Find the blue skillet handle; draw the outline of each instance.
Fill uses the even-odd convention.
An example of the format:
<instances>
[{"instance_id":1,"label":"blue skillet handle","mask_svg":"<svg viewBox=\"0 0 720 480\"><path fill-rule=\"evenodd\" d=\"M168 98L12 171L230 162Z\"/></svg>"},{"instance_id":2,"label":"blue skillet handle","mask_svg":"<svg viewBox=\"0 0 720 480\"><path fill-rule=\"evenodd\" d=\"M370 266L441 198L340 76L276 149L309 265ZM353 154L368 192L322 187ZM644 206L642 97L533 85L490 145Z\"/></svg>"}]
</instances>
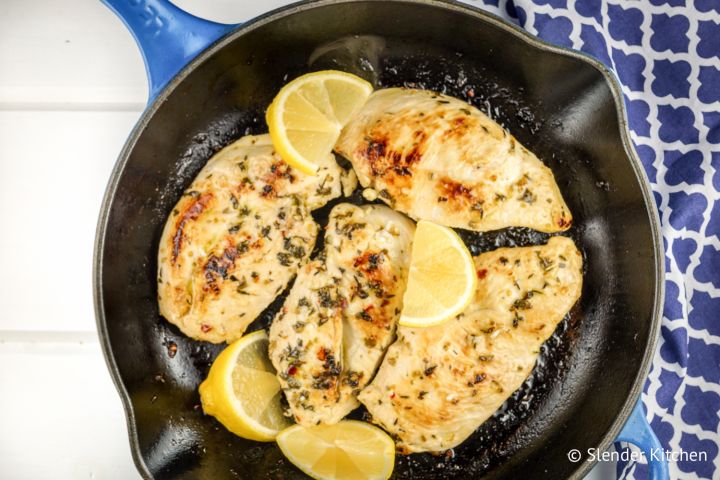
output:
<instances>
[{"instance_id":1,"label":"blue skillet handle","mask_svg":"<svg viewBox=\"0 0 720 480\"><path fill-rule=\"evenodd\" d=\"M173 5L169 0L100 0L118 15L133 35L141 51L144 60L149 82L149 103L153 101L157 95L177 73L203 50L237 26L222 24L205 20L194 16Z\"/></svg>"},{"instance_id":2,"label":"blue skillet handle","mask_svg":"<svg viewBox=\"0 0 720 480\"><path fill-rule=\"evenodd\" d=\"M632 443L639 447L644 453L650 468L650 480L669 480L669 474L667 460L661 452L662 446L647 421L645 415L641 400L638 400L627 422L615 441L620 441ZM654 456L650 453L654 451Z\"/></svg>"}]
</instances>

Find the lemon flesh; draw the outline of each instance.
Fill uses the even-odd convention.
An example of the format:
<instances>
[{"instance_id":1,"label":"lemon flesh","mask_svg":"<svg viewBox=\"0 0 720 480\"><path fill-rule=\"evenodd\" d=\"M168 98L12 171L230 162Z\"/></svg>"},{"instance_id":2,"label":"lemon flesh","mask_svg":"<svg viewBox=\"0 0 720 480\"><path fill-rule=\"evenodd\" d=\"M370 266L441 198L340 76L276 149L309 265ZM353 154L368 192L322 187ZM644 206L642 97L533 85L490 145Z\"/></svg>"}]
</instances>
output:
<instances>
[{"instance_id":1,"label":"lemon flesh","mask_svg":"<svg viewBox=\"0 0 720 480\"><path fill-rule=\"evenodd\" d=\"M307 427L296 425L282 431L277 437L278 445L287 458L305 473L318 480L340 479L345 480L364 480L387 479L391 474L394 466L395 448L393 440L382 430L366 423L358 421L346 420L333 425L320 425Z\"/></svg>"},{"instance_id":2,"label":"lemon flesh","mask_svg":"<svg viewBox=\"0 0 720 480\"><path fill-rule=\"evenodd\" d=\"M343 128L365 103L374 88L370 83L354 75L340 71L328 70L306 74L295 79L283 87L274 99L266 113L266 119L274 147L283 159L292 166L308 174L315 174L318 169L317 160L326 158L333 148Z\"/></svg>"},{"instance_id":3,"label":"lemon flesh","mask_svg":"<svg viewBox=\"0 0 720 480\"><path fill-rule=\"evenodd\" d=\"M426 327L442 323L454 317L463 311L473 298L477 287L477 278L472 257L462 240L452 229L426 221L419 221L413 240L410 268L407 287L403 299L403 308L399 322L402 326L415 327Z\"/></svg>"},{"instance_id":4,"label":"lemon flesh","mask_svg":"<svg viewBox=\"0 0 720 480\"><path fill-rule=\"evenodd\" d=\"M239 436L256 441L272 441L281 430L291 425L290 421L284 416L281 401L282 392L273 367L268 357L268 340L266 332L262 330L244 336L231 344L219 355L212 365L208 377L199 387L202 406L205 413L213 416L229 430Z\"/></svg>"}]
</instances>

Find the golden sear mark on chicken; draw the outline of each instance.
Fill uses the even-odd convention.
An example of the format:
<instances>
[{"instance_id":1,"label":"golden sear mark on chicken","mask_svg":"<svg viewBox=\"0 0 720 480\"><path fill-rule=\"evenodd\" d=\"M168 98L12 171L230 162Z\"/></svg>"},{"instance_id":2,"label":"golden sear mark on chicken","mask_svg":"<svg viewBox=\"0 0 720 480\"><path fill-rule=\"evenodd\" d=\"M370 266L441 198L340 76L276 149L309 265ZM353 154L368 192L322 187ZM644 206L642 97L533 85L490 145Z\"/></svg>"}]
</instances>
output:
<instances>
[{"instance_id":1,"label":"golden sear mark on chicken","mask_svg":"<svg viewBox=\"0 0 720 480\"><path fill-rule=\"evenodd\" d=\"M217 343L239 338L247 327L274 299L286 286L299 267L306 262L315 242L317 227L309 212L341 194L342 184L349 177L330 156L323 161L318 176L308 176L291 168L275 154L268 135L244 137L219 152L211 158L175 206L167 221L160 242L158 258L158 300L161 314L190 337Z\"/></svg>"},{"instance_id":2,"label":"golden sear mark on chicken","mask_svg":"<svg viewBox=\"0 0 720 480\"><path fill-rule=\"evenodd\" d=\"M546 246L503 248L474 257L480 283L473 302L463 314L445 324L427 328L398 327L397 339L390 347L374 380L359 394L359 399L367 408L375 422L394 435L401 450L406 453L444 450L457 446L498 409L511 394L520 387L532 371L542 345L580 296L582 285L582 257L572 241L564 237L552 237Z\"/></svg>"},{"instance_id":3,"label":"golden sear mark on chicken","mask_svg":"<svg viewBox=\"0 0 720 480\"><path fill-rule=\"evenodd\" d=\"M406 285L414 226L410 220L384 206L359 207L341 203L333 208L325 237L325 250L319 259L310 263L301 270L282 309L271 324L269 354L296 420L300 424L336 423L358 406L357 395L373 376L385 350L392 340L401 308L402 294Z\"/></svg>"},{"instance_id":4,"label":"golden sear mark on chicken","mask_svg":"<svg viewBox=\"0 0 720 480\"><path fill-rule=\"evenodd\" d=\"M549 168L496 123L479 110L458 99L429 91L395 88L374 91L358 115L344 129L334 149L350 160L363 186L373 188L386 203L416 219L429 220L442 225L479 231L495 230L512 226L523 226L546 232L564 231L570 227L572 218Z\"/></svg>"}]
</instances>

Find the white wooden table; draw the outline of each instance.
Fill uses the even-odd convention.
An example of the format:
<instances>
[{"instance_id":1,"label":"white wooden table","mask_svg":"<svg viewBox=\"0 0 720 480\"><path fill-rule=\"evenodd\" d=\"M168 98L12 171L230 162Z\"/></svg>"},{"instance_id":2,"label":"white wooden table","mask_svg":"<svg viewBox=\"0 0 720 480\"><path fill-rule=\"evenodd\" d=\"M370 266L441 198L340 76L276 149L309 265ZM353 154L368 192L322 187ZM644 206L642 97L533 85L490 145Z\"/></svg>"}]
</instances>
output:
<instances>
[{"instance_id":1,"label":"white wooden table","mask_svg":"<svg viewBox=\"0 0 720 480\"><path fill-rule=\"evenodd\" d=\"M131 459L122 405L110 378L97 339L91 291L92 256L95 227L102 196L118 152L145 105L147 86L142 60L130 34L110 10L95 0L0 0L0 220L0 428L0 479L127 479L139 478ZM178 5L199 16L225 23L240 22L290 2L283 0L176 0ZM588 478L611 478L613 465L597 467Z\"/></svg>"}]
</instances>

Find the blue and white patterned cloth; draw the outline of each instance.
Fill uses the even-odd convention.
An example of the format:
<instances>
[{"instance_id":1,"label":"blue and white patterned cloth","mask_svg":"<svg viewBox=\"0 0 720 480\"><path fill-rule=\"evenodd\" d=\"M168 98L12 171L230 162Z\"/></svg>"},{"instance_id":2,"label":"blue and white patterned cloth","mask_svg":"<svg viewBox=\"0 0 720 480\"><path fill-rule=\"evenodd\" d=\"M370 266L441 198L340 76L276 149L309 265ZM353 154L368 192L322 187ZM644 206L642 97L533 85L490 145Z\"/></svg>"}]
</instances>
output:
<instances>
[{"instance_id":1,"label":"blue and white patterned cloth","mask_svg":"<svg viewBox=\"0 0 720 480\"><path fill-rule=\"evenodd\" d=\"M643 399L651 425L664 447L674 452L706 452L707 461L669 462L672 479L720 478L720 222L720 0L465 0L469 4L482 7L515 23L548 42L584 51L599 59L617 74L625 97L632 140L649 178L660 214L666 254L666 298L661 339L644 392ZM618 478L648 478L646 465L618 465Z\"/></svg>"}]
</instances>

